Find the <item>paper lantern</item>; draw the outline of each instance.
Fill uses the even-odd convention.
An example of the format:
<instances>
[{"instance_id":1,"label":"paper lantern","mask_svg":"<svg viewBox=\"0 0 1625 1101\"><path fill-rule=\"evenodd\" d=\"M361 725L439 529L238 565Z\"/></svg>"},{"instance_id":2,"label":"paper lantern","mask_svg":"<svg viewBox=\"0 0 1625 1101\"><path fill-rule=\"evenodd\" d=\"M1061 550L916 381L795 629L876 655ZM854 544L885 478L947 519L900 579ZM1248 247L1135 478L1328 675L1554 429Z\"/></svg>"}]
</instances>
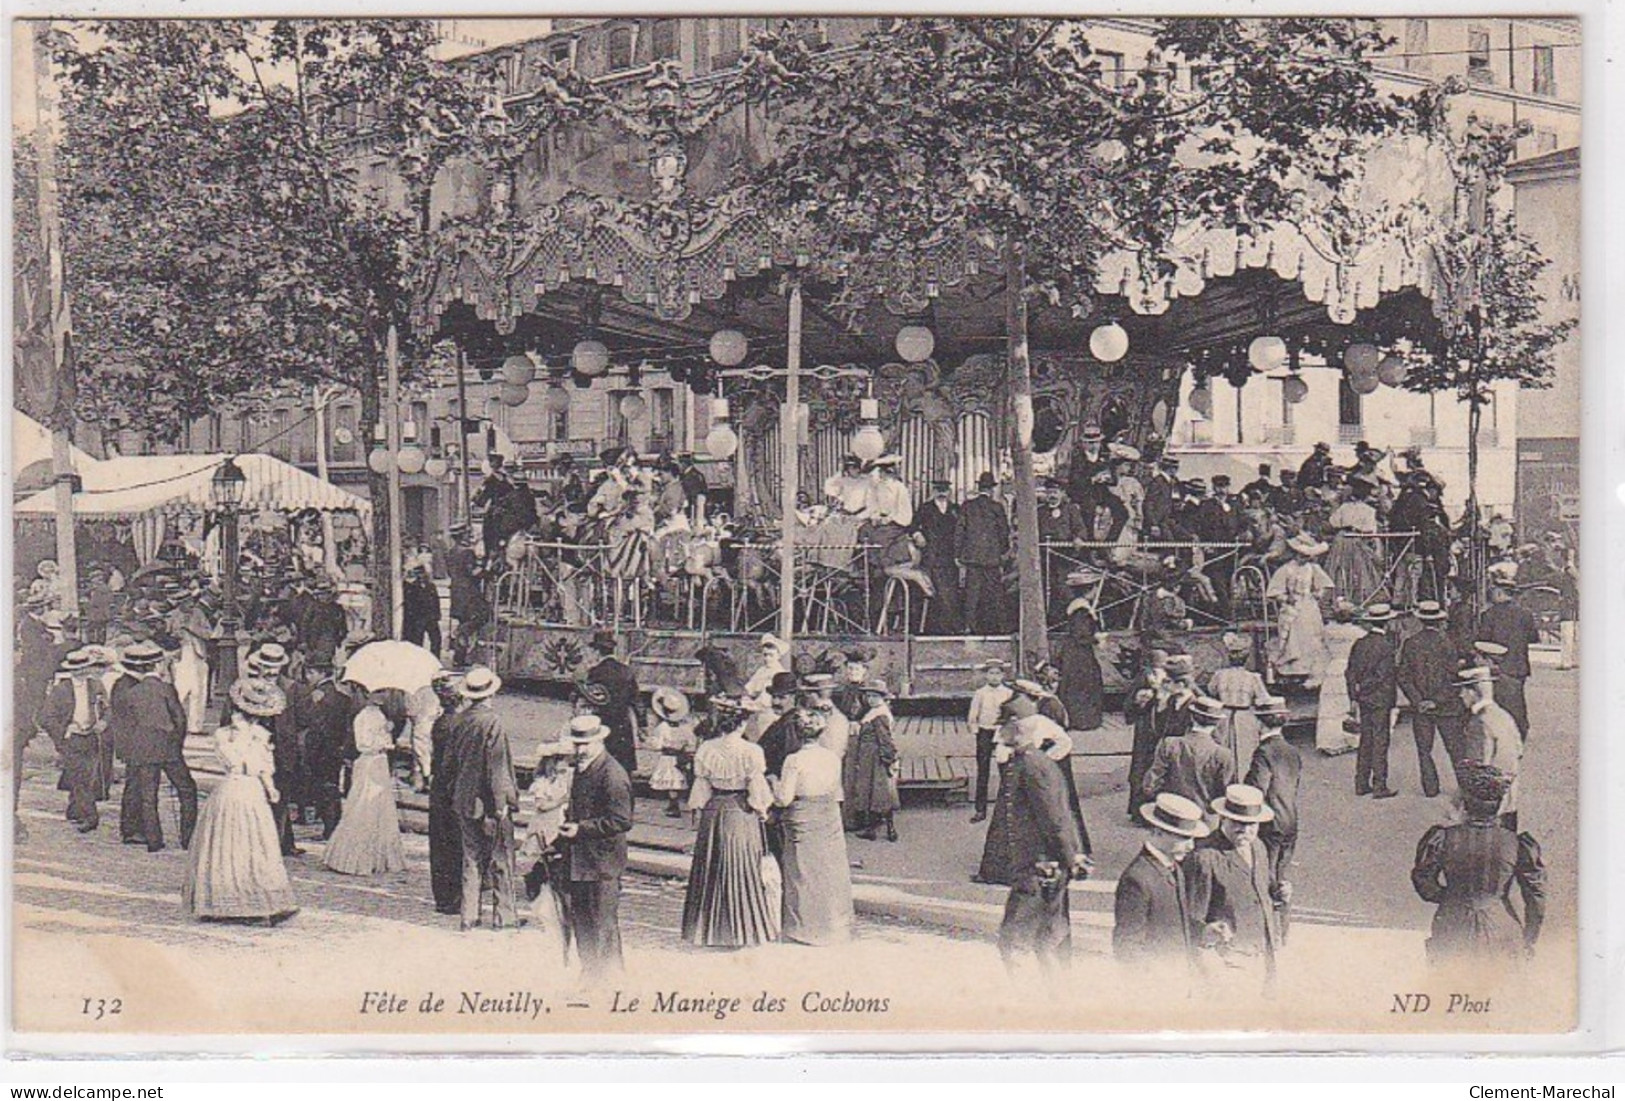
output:
<instances>
[{"instance_id":1,"label":"paper lantern","mask_svg":"<svg viewBox=\"0 0 1625 1101\"><path fill-rule=\"evenodd\" d=\"M503 383L499 391L499 399L504 406L515 407L522 405L529 399L529 386Z\"/></svg>"},{"instance_id":2,"label":"paper lantern","mask_svg":"<svg viewBox=\"0 0 1625 1101\"><path fill-rule=\"evenodd\" d=\"M877 425L872 422L865 422L854 435L851 444L851 452L865 463L872 462L884 454L886 445L884 437Z\"/></svg>"},{"instance_id":3,"label":"paper lantern","mask_svg":"<svg viewBox=\"0 0 1625 1101\"><path fill-rule=\"evenodd\" d=\"M735 454L739 442L736 433L726 421L719 421L714 424L705 440L706 452L715 460L727 460Z\"/></svg>"},{"instance_id":4,"label":"paper lantern","mask_svg":"<svg viewBox=\"0 0 1625 1101\"><path fill-rule=\"evenodd\" d=\"M1374 373L1362 373L1350 375L1349 383L1350 387L1356 394L1368 395L1376 391L1380 385L1379 377Z\"/></svg>"},{"instance_id":5,"label":"paper lantern","mask_svg":"<svg viewBox=\"0 0 1625 1101\"><path fill-rule=\"evenodd\" d=\"M1402 386L1408 377L1409 366L1406 360L1399 355L1391 354L1383 358L1378 368L1378 379L1382 384L1396 388Z\"/></svg>"},{"instance_id":6,"label":"paper lantern","mask_svg":"<svg viewBox=\"0 0 1625 1101\"><path fill-rule=\"evenodd\" d=\"M1373 374L1378 368L1382 357L1380 351L1373 345L1361 343L1348 346L1344 354L1344 364L1352 375Z\"/></svg>"},{"instance_id":7,"label":"paper lantern","mask_svg":"<svg viewBox=\"0 0 1625 1101\"><path fill-rule=\"evenodd\" d=\"M919 363L929 358L934 350L934 335L930 329L923 326L911 325L900 328L895 340L895 348L900 358L909 363Z\"/></svg>"},{"instance_id":8,"label":"paper lantern","mask_svg":"<svg viewBox=\"0 0 1625 1101\"><path fill-rule=\"evenodd\" d=\"M1191 390L1189 403L1192 410L1203 418L1210 417L1212 412L1212 392L1204 385Z\"/></svg>"},{"instance_id":9,"label":"paper lantern","mask_svg":"<svg viewBox=\"0 0 1625 1101\"><path fill-rule=\"evenodd\" d=\"M1283 380L1283 397L1289 404L1299 404L1308 396L1308 386L1304 379L1296 373Z\"/></svg>"},{"instance_id":10,"label":"paper lantern","mask_svg":"<svg viewBox=\"0 0 1625 1101\"><path fill-rule=\"evenodd\" d=\"M413 444L407 444L400 449L397 458L397 465L402 474L412 475L422 473L426 467L427 456L421 448Z\"/></svg>"},{"instance_id":11,"label":"paper lantern","mask_svg":"<svg viewBox=\"0 0 1625 1101\"><path fill-rule=\"evenodd\" d=\"M726 368L735 367L744 361L748 354L748 341L743 334L735 330L721 330L712 335L709 346L709 354L713 361Z\"/></svg>"},{"instance_id":12,"label":"paper lantern","mask_svg":"<svg viewBox=\"0 0 1625 1101\"><path fill-rule=\"evenodd\" d=\"M631 394L622 399L619 406L620 414L629 421L641 420L648 412L647 402L638 394Z\"/></svg>"},{"instance_id":13,"label":"paper lantern","mask_svg":"<svg viewBox=\"0 0 1625 1101\"><path fill-rule=\"evenodd\" d=\"M1278 369L1286 363L1288 351L1285 341L1279 336L1268 335L1255 338L1250 344L1248 354L1249 362L1255 371L1263 373Z\"/></svg>"},{"instance_id":14,"label":"paper lantern","mask_svg":"<svg viewBox=\"0 0 1625 1101\"><path fill-rule=\"evenodd\" d=\"M504 382L509 385L518 386L528 385L534 378L536 373L535 363L526 355L515 355L507 358L503 363L501 372Z\"/></svg>"},{"instance_id":15,"label":"paper lantern","mask_svg":"<svg viewBox=\"0 0 1625 1101\"><path fill-rule=\"evenodd\" d=\"M609 350L603 343L593 340L579 342L573 349L571 362L573 370L580 375L591 378L604 374L609 366Z\"/></svg>"},{"instance_id":16,"label":"paper lantern","mask_svg":"<svg viewBox=\"0 0 1625 1101\"><path fill-rule=\"evenodd\" d=\"M394 457L387 448L379 447L374 449L369 453L368 460L369 469L377 474L386 475L394 468Z\"/></svg>"},{"instance_id":17,"label":"paper lantern","mask_svg":"<svg viewBox=\"0 0 1625 1101\"><path fill-rule=\"evenodd\" d=\"M1096 328L1090 335L1090 350L1098 361L1110 363L1120 361L1129 349L1129 339L1125 330L1114 321Z\"/></svg>"},{"instance_id":18,"label":"paper lantern","mask_svg":"<svg viewBox=\"0 0 1625 1101\"><path fill-rule=\"evenodd\" d=\"M435 456L427 459L424 466L424 473L431 478L438 480L446 477L450 470L450 463L442 457Z\"/></svg>"},{"instance_id":19,"label":"paper lantern","mask_svg":"<svg viewBox=\"0 0 1625 1101\"><path fill-rule=\"evenodd\" d=\"M545 400L546 408L551 412L557 414L569 412L571 404L570 392L561 386L550 386L546 393Z\"/></svg>"}]
</instances>

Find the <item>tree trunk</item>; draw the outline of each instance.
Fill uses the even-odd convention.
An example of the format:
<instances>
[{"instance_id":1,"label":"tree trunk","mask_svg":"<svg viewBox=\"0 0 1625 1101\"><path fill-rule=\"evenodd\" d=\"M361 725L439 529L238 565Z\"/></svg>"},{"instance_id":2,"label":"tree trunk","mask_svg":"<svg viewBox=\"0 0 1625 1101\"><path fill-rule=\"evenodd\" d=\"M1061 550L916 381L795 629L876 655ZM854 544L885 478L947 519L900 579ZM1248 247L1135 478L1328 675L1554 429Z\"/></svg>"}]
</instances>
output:
<instances>
[{"instance_id":1,"label":"tree trunk","mask_svg":"<svg viewBox=\"0 0 1625 1101\"><path fill-rule=\"evenodd\" d=\"M1479 458L1479 433L1481 425L1482 404L1476 382L1468 411L1468 487L1467 504L1468 560L1472 586L1470 595L1476 615L1486 604L1485 568L1488 563L1481 531L1480 507L1477 498Z\"/></svg>"},{"instance_id":2,"label":"tree trunk","mask_svg":"<svg viewBox=\"0 0 1625 1101\"><path fill-rule=\"evenodd\" d=\"M1033 455L1034 410L1028 339L1028 316L1025 292L1024 249L1019 241L1007 239L1004 246L1008 384L1012 426L1011 447L1014 488L1014 546L1019 592L1019 665L1028 671L1049 658L1046 601L1042 575Z\"/></svg>"},{"instance_id":3,"label":"tree trunk","mask_svg":"<svg viewBox=\"0 0 1625 1101\"><path fill-rule=\"evenodd\" d=\"M388 556L389 526L392 521L387 477L372 471L369 465L368 494L372 508L368 563L372 597L372 628L374 636L381 639L392 637L391 574ZM361 403L359 444L363 455L369 457L374 444L374 428L382 423L379 372L375 369L363 372L358 382Z\"/></svg>"}]
</instances>

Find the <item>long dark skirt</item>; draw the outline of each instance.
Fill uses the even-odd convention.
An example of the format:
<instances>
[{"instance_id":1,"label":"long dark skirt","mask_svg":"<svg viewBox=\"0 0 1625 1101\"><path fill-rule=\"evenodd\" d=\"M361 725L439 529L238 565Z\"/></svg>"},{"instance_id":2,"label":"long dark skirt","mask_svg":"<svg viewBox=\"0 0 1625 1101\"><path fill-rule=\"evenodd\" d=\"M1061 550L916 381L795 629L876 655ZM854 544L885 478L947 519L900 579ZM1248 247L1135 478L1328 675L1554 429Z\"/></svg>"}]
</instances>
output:
<instances>
[{"instance_id":1,"label":"long dark skirt","mask_svg":"<svg viewBox=\"0 0 1625 1101\"><path fill-rule=\"evenodd\" d=\"M431 784L428 817L429 860L433 898L436 910L445 913L459 912L461 904L462 854L460 824L452 805L452 792L437 777Z\"/></svg>"},{"instance_id":2,"label":"long dark skirt","mask_svg":"<svg viewBox=\"0 0 1625 1101\"><path fill-rule=\"evenodd\" d=\"M779 939L779 915L771 900L760 868L767 849L762 821L750 808L743 792L715 792L702 812L685 897L682 926L684 940L701 947L750 947Z\"/></svg>"},{"instance_id":3,"label":"long dark skirt","mask_svg":"<svg viewBox=\"0 0 1625 1101\"><path fill-rule=\"evenodd\" d=\"M1056 642L1055 655L1060 674L1058 695L1068 714L1070 730L1088 731L1099 729L1103 721L1104 689L1102 671L1094 648L1076 639L1066 638Z\"/></svg>"},{"instance_id":4,"label":"long dark skirt","mask_svg":"<svg viewBox=\"0 0 1625 1101\"><path fill-rule=\"evenodd\" d=\"M1092 845L1084 819L1071 756L1058 762L1066 788L1068 803L1077 828L1083 852L1087 855L1092 855Z\"/></svg>"},{"instance_id":5,"label":"long dark skirt","mask_svg":"<svg viewBox=\"0 0 1625 1101\"><path fill-rule=\"evenodd\" d=\"M999 791L990 819L977 878L986 883L1009 886L1013 881L1011 870L1008 866L1011 828L1011 813L1008 795L1008 763L999 765Z\"/></svg>"},{"instance_id":6,"label":"long dark skirt","mask_svg":"<svg viewBox=\"0 0 1625 1101\"><path fill-rule=\"evenodd\" d=\"M780 821L783 837L783 938L807 945L826 945L844 942L850 938L854 912L848 857L840 807L832 794L813 798L799 798L783 811Z\"/></svg>"}]
</instances>

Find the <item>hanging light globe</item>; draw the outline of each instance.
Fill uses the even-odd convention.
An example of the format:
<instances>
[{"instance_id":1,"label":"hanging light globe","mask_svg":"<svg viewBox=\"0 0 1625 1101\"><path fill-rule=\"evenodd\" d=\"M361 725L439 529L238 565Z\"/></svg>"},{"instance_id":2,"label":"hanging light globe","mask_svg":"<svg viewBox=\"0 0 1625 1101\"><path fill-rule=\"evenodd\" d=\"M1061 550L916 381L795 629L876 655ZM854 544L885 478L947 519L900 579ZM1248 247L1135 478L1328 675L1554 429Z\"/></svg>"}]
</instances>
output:
<instances>
[{"instance_id":1,"label":"hanging light globe","mask_svg":"<svg viewBox=\"0 0 1625 1101\"><path fill-rule=\"evenodd\" d=\"M1308 387L1306 382L1300 375L1294 374L1283 380L1283 397L1289 404L1299 404L1308 396Z\"/></svg>"},{"instance_id":2,"label":"hanging light globe","mask_svg":"<svg viewBox=\"0 0 1625 1101\"><path fill-rule=\"evenodd\" d=\"M1379 381L1384 385L1396 388L1402 386L1408 377L1409 365L1403 357L1396 354L1391 354L1383 358L1379 365L1377 373Z\"/></svg>"},{"instance_id":3,"label":"hanging light globe","mask_svg":"<svg viewBox=\"0 0 1625 1101\"><path fill-rule=\"evenodd\" d=\"M1348 346L1344 354L1344 363L1351 375L1362 375L1373 374L1377 371L1382 358L1380 350L1371 344L1359 343Z\"/></svg>"},{"instance_id":4,"label":"hanging light globe","mask_svg":"<svg viewBox=\"0 0 1625 1101\"><path fill-rule=\"evenodd\" d=\"M1125 330L1114 321L1098 327L1091 334L1089 344L1091 352L1098 361L1109 363L1117 362L1122 359L1129 349L1129 338Z\"/></svg>"},{"instance_id":5,"label":"hanging light globe","mask_svg":"<svg viewBox=\"0 0 1625 1101\"><path fill-rule=\"evenodd\" d=\"M1204 384L1192 390L1190 394L1189 403L1192 410L1203 418L1211 417L1213 405L1212 391Z\"/></svg>"},{"instance_id":6,"label":"hanging light globe","mask_svg":"<svg viewBox=\"0 0 1625 1101\"><path fill-rule=\"evenodd\" d=\"M579 342L573 349L571 362L573 370L580 375L590 378L600 376L608 370L610 356L608 348L601 342L593 340Z\"/></svg>"},{"instance_id":7,"label":"hanging light globe","mask_svg":"<svg viewBox=\"0 0 1625 1101\"><path fill-rule=\"evenodd\" d=\"M1285 365L1288 357L1288 351L1285 341L1279 336L1268 335L1255 338L1249 345L1248 354L1249 363L1256 372L1265 373L1276 370Z\"/></svg>"},{"instance_id":8,"label":"hanging light globe","mask_svg":"<svg viewBox=\"0 0 1625 1101\"><path fill-rule=\"evenodd\" d=\"M401 473L409 475L415 475L423 472L427 462L427 457L423 449L413 444L406 444L399 450L397 458L397 464Z\"/></svg>"},{"instance_id":9,"label":"hanging light globe","mask_svg":"<svg viewBox=\"0 0 1625 1101\"><path fill-rule=\"evenodd\" d=\"M712 360L722 367L729 368L737 366L744 361L748 353L748 341L743 334L735 330L720 330L711 337L709 345L709 353Z\"/></svg>"},{"instance_id":10,"label":"hanging light globe","mask_svg":"<svg viewBox=\"0 0 1625 1101\"><path fill-rule=\"evenodd\" d=\"M900 329L895 340L895 346L897 353L902 360L909 363L919 363L929 358L934 350L934 335L928 327L916 325L909 325Z\"/></svg>"},{"instance_id":11,"label":"hanging light globe","mask_svg":"<svg viewBox=\"0 0 1625 1101\"><path fill-rule=\"evenodd\" d=\"M505 383L500 387L499 398L502 404L509 407L517 407L523 405L529 398L529 385Z\"/></svg>"},{"instance_id":12,"label":"hanging light globe","mask_svg":"<svg viewBox=\"0 0 1625 1101\"><path fill-rule=\"evenodd\" d=\"M505 384L516 386L526 386L536 377L536 363L528 355L515 355L507 358L502 365L501 373Z\"/></svg>"},{"instance_id":13,"label":"hanging light globe","mask_svg":"<svg viewBox=\"0 0 1625 1101\"><path fill-rule=\"evenodd\" d=\"M732 458L738 447L738 436L726 421L718 421L712 427L705 441L706 452L713 458L720 461Z\"/></svg>"},{"instance_id":14,"label":"hanging light globe","mask_svg":"<svg viewBox=\"0 0 1625 1101\"><path fill-rule=\"evenodd\" d=\"M395 458L388 449L383 447L376 447L369 453L368 460L369 469L374 473L381 475L388 475L395 466Z\"/></svg>"},{"instance_id":15,"label":"hanging light globe","mask_svg":"<svg viewBox=\"0 0 1625 1101\"><path fill-rule=\"evenodd\" d=\"M424 465L424 472L428 477L438 480L443 478L450 472L450 464L444 457L434 456L428 458Z\"/></svg>"},{"instance_id":16,"label":"hanging light globe","mask_svg":"<svg viewBox=\"0 0 1625 1101\"><path fill-rule=\"evenodd\" d=\"M1381 384L1376 372L1355 374L1350 377L1349 382L1350 387L1357 395L1368 395L1376 391Z\"/></svg>"},{"instance_id":17,"label":"hanging light globe","mask_svg":"<svg viewBox=\"0 0 1625 1101\"><path fill-rule=\"evenodd\" d=\"M648 409L647 404L644 398L636 394L631 394L622 399L619 406L620 414L629 421L635 421L643 419L647 415Z\"/></svg>"},{"instance_id":18,"label":"hanging light globe","mask_svg":"<svg viewBox=\"0 0 1625 1101\"><path fill-rule=\"evenodd\" d=\"M866 463L873 462L884 454L886 445L884 436L878 427L872 422L865 422L854 435L851 444L852 454Z\"/></svg>"},{"instance_id":19,"label":"hanging light globe","mask_svg":"<svg viewBox=\"0 0 1625 1101\"><path fill-rule=\"evenodd\" d=\"M551 413L559 414L568 412L571 405L571 400L569 392L563 386L555 385L549 387L544 398L546 407Z\"/></svg>"}]
</instances>

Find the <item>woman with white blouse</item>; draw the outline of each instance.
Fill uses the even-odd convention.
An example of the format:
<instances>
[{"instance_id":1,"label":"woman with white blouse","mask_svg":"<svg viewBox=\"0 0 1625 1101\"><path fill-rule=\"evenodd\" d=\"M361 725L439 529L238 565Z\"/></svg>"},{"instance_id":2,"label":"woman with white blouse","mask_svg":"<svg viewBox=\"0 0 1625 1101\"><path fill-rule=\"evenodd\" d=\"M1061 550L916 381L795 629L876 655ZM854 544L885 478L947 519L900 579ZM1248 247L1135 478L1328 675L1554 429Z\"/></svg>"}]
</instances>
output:
<instances>
[{"instance_id":1,"label":"woman with white blouse","mask_svg":"<svg viewBox=\"0 0 1625 1101\"><path fill-rule=\"evenodd\" d=\"M841 944L850 938L854 914L848 858L840 804L843 796L842 757L823 743L824 717L817 709L801 708L794 715L803 739L802 748L787 757L775 789L775 801L782 809L784 844L781 859L783 874L782 924L784 939L807 945Z\"/></svg>"},{"instance_id":2,"label":"woman with white blouse","mask_svg":"<svg viewBox=\"0 0 1625 1101\"><path fill-rule=\"evenodd\" d=\"M779 917L762 872L766 856L765 815L773 799L765 775L765 757L760 747L744 739L747 714L737 699L713 697L709 727L714 734L695 751L689 809L699 812L698 830L683 911L683 936L689 943L704 947L751 947L779 938Z\"/></svg>"},{"instance_id":3,"label":"woman with white blouse","mask_svg":"<svg viewBox=\"0 0 1625 1101\"><path fill-rule=\"evenodd\" d=\"M396 802L394 781L386 754L393 743L389 721L381 707L383 693L375 691L352 723L357 757L352 766L350 789L344 801L339 823L326 847L324 866L341 874L366 876L379 873L403 871L406 867Z\"/></svg>"}]
</instances>

